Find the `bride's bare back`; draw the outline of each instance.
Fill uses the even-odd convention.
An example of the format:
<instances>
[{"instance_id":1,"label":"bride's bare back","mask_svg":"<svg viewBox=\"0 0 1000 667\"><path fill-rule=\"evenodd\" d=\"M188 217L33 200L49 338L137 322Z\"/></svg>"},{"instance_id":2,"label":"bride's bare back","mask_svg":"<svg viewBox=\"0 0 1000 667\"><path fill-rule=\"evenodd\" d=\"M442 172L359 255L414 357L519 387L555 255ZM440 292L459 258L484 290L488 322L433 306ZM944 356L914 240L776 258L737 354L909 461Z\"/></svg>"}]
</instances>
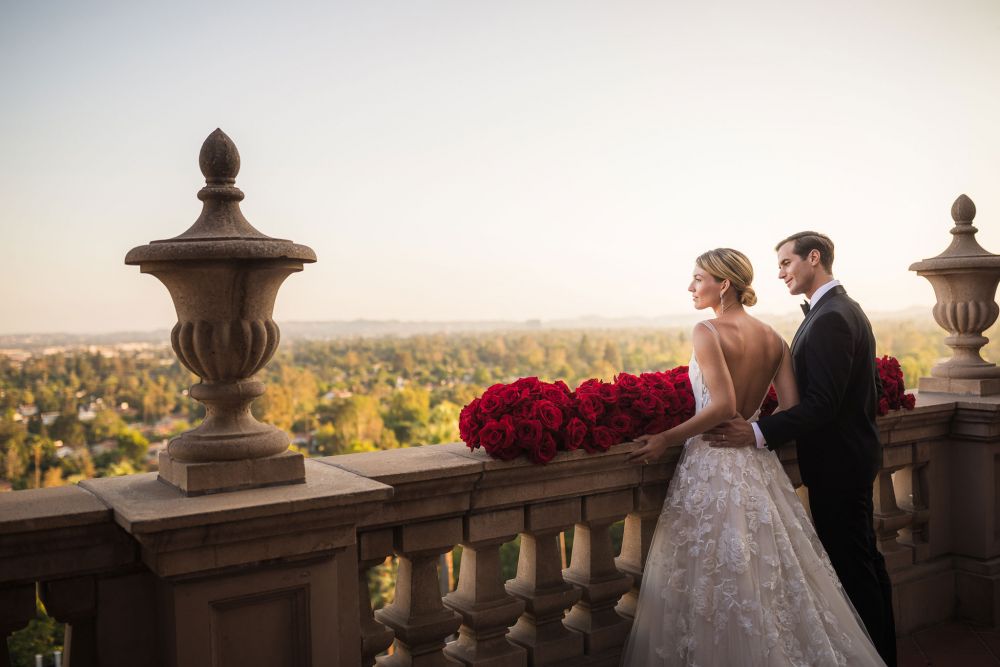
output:
<instances>
[{"instance_id":1,"label":"bride's bare back","mask_svg":"<svg viewBox=\"0 0 1000 667\"><path fill-rule=\"evenodd\" d=\"M782 404L797 402L797 398L789 395L794 389L794 379L785 377L778 378L783 361L788 359L787 346L774 329L744 312L737 312L719 319L711 320L710 323L717 333L720 346L732 381L736 411L745 419L750 418L758 408L770 385L774 382ZM790 363L786 363L790 375Z\"/></svg>"}]
</instances>

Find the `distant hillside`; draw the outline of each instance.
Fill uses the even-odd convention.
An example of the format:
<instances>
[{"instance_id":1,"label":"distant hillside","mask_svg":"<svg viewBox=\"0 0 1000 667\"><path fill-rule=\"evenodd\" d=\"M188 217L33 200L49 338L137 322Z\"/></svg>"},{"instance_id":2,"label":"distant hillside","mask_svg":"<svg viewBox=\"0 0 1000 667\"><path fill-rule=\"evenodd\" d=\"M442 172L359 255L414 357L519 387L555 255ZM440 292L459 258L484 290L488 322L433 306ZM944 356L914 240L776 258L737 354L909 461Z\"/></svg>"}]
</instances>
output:
<instances>
[{"instance_id":1,"label":"distant hillside","mask_svg":"<svg viewBox=\"0 0 1000 667\"><path fill-rule=\"evenodd\" d=\"M705 318L705 314L695 312L687 314L650 317L628 317L612 318L593 315L569 319L541 320L427 321L372 320L305 322L278 322L285 340L319 340L358 337L411 336L416 335L490 332L497 331L572 330L603 330L691 327L699 320ZM169 330L162 329L151 331L71 334L59 333L41 333L0 335L0 349L34 349L118 345L130 343L162 344L169 342ZM929 308L914 307L899 311L869 313L872 321L911 321L934 324ZM781 331L794 329L799 319L796 315L759 315Z\"/></svg>"}]
</instances>

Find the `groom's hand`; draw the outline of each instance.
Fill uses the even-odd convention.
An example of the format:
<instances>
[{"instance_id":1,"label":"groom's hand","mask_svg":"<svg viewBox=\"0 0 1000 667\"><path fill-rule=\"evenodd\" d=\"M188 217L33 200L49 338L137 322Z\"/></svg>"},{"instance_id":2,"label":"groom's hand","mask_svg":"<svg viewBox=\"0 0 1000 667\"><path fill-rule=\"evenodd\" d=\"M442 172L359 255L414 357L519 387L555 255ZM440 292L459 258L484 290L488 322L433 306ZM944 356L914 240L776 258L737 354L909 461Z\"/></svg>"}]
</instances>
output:
<instances>
[{"instance_id":1,"label":"groom's hand","mask_svg":"<svg viewBox=\"0 0 1000 667\"><path fill-rule=\"evenodd\" d=\"M703 434L703 438L714 447L753 447L757 442L750 423L740 417L735 417L722 423Z\"/></svg>"}]
</instances>

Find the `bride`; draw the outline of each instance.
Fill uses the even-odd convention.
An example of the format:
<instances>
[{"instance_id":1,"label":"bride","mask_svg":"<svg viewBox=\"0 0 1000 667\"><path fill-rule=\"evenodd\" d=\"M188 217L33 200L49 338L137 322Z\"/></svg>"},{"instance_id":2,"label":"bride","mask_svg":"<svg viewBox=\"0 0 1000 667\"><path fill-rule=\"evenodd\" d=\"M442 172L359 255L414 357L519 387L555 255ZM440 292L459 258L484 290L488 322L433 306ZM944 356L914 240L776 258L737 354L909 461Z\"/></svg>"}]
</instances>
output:
<instances>
[{"instance_id":1,"label":"bride","mask_svg":"<svg viewBox=\"0 0 1000 667\"><path fill-rule=\"evenodd\" d=\"M635 620L624 654L623 665L642 667L657 665L744 666L884 665L842 588L825 551L777 456L767 449L711 447L699 434L738 414L753 422L772 382L782 410L797 404L798 396L788 346L774 330L748 314L743 307L755 305L752 265L743 253L725 248L707 252L697 258L690 289L696 309L713 308L716 318L694 326L690 379L695 394L696 416L670 430L645 438L644 445L630 454L630 460L646 463L663 455L668 447L685 442L684 451L671 482L646 562Z\"/></svg>"}]
</instances>

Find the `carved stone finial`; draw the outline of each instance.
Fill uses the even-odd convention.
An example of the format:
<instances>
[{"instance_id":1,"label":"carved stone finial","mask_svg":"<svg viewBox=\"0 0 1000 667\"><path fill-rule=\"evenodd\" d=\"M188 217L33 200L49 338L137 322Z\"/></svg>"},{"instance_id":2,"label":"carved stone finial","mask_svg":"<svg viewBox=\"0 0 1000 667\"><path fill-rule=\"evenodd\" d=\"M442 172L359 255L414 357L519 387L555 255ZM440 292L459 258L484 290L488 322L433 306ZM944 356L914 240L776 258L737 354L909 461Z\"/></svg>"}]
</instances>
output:
<instances>
[{"instance_id":1,"label":"carved stone finial","mask_svg":"<svg viewBox=\"0 0 1000 667\"><path fill-rule=\"evenodd\" d=\"M181 363L202 379L190 389L190 395L206 406L206 419L197 427L174 438L160 457L160 478L190 495L218 491L304 481L304 469L301 455L287 451L289 437L276 427L258 422L250 411L250 403L265 392L264 384L253 377L270 360L279 342L279 330L272 318L274 301L283 280L317 258L310 248L262 234L248 223L239 209L243 194L234 184L241 162L234 142L218 128L204 142L198 160L207 185L197 193L204 205L197 221L181 235L132 249L125 261L158 278L168 287L179 319L171 332L171 344Z\"/></svg>"},{"instance_id":2,"label":"carved stone finial","mask_svg":"<svg viewBox=\"0 0 1000 667\"><path fill-rule=\"evenodd\" d=\"M957 223L972 223L976 214L976 208L974 202L967 195L962 194L954 202L951 209L951 213L953 220Z\"/></svg>"},{"instance_id":3,"label":"carved stone finial","mask_svg":"<svg viewBox=\"0 0 1000 667\"><path fill-rule=\"evenodd\" d=\"M951 215L955 224L950 231L952 240L948 248L938 256L914 263L909 268L931 281L937 300L933 313L936 322L949 333L944 342L953 349L953 357L931 368L931 377L920 379L920 391L938 391L984 395L1000 393L1000 368L981 357L980 350L989 340L981 334L996 321L1000 311L994 297L1000 276L1000 257L982 248L976 240L977 229L972 223L977 210L971 198L962 193L951 206Z\"/></svg>"},{"instance_id":4,"label":"carved stone finial","mask_svg":"<svg viewBox=\"0 0 1000 667\"><path fill-rule=\"evenodd\" d=\"M233 141L218 127L207 137L202 146L199 157L199 166L208 184L230 185L234 184L240 168L240 158L239 153Z\"/></svg>"}]
</instances>

